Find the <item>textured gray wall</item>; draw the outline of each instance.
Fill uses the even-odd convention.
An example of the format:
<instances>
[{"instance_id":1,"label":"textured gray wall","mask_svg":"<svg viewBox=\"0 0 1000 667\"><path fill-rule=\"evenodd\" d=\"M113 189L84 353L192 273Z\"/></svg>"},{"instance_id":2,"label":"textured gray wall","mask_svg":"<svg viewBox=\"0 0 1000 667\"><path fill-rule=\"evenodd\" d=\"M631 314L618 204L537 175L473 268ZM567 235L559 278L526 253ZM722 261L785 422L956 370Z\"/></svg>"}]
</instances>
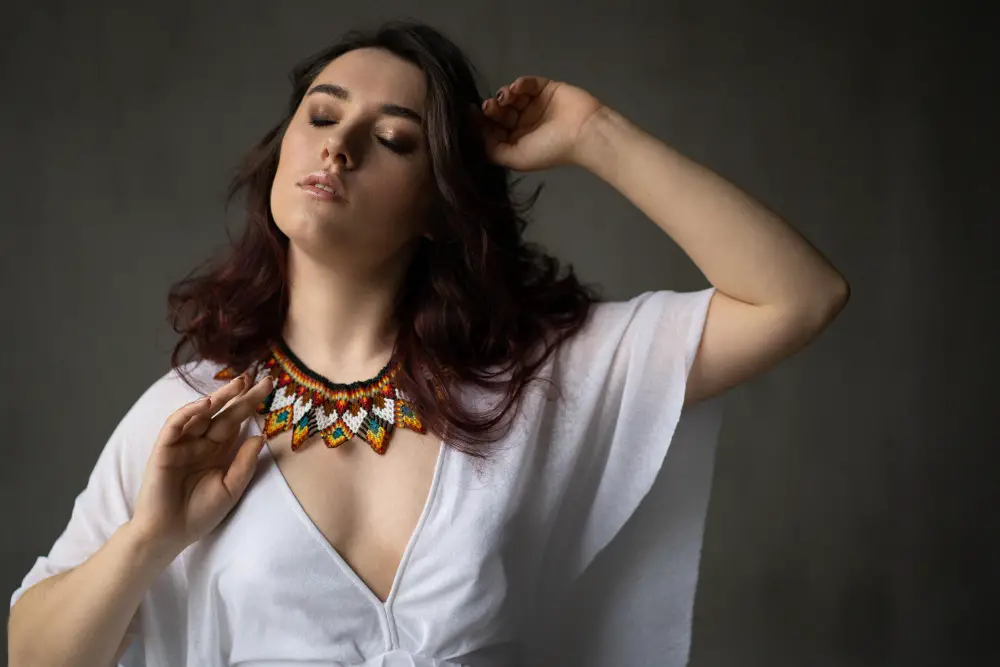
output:
<instances>
[{"instance_id":1,"label":"textured gray wall","mask_svg":"<svg viewBox=\"0 0 1000 667\"><path fill-rule=\"evenodd\" d=\"M508 2L377 3L377 11L330 2L268 3L44 3L7 8L0 34L3 71L0 116L3 296L5 465L0 470L0 498L6 505L0 583L9 592L58 535L106 437L140 392L165 370L172 337L163 317L167 287L225 240L222 196L231 167L285 105L287 67L352 24L413 15L441 28L467 49L491 90L519 74L536 73L584 86L658 136L750 191L792 221L847 275L854 289L852 302L833 327L805 352L728 396L696 606L692 666L995 665L998 574L995 407L997 262L989 236L998 221L986 186L994 185L997 130L984 19L955 2L940 5L759 1ZM547 182L531 234L616 298L655 288L698 289L705 281L674 244L623 199L583 171L563 170L531 178Z\"/></svg>"}]
</instances>

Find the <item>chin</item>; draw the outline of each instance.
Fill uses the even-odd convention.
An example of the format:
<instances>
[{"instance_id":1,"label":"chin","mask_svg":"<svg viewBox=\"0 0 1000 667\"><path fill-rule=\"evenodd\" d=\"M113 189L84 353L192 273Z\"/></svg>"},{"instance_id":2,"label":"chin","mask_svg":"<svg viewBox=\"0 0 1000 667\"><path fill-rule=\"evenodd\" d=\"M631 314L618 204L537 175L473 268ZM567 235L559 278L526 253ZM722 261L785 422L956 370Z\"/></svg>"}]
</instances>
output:
<instances>
[{"instance_id":1,"label":"chin","mask_svg":"<svg viewBox=\"0 0 1000 667\"><path fill-rule=\"evenodd\" d=\"M346 228L350 215L341 207L335 206L303 196L301 192L295 192L280 198L272 197L271 206L272 214L279 229L291 238L302 234L309 235L320 234L338 228Z\"/></svg>"},{"instance_id":2,"label":"chin","mask_svg":"<svg viewBox=\"0 0 1000 667\"><path fill-rule=\"evenodd\" d=\"M357 226L345 216L329 215L321 216L300 213L276 223L279 229L288 237L290 244L296 246L298 250L316 259L331 260L341 255L346 251L355 256L365 244L365 239L359 237Z\"/></svg>"},{"instance_id":3,"label":"chin","mask_svg":"<svg viewBox=\"0 0 1000 667\"><path fill-rule=\"evenodd\" d=\"M335 244L342 244L349 241L356 236L352 229L352 225L342 218L331 216L310 216L296 216L289 224L279 227L289 238L301 244L321 246Z\"/></svg>"}]
</instances>

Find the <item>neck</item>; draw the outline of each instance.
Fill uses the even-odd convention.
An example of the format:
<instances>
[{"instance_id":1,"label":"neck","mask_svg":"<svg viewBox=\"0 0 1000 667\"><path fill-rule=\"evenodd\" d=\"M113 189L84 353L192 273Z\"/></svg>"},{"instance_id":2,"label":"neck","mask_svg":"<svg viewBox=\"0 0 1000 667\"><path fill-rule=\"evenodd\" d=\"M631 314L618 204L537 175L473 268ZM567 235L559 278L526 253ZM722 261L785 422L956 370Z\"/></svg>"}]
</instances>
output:
<instances>
[{"instance_id":1,"label":"neck","mask_svg":"<svg viewBox=\"0 0 1000 667\"><path fill-rule=\"evenodd\" d=\"M347 264L333 266L320 262L297 250L290 243L288 256L289 308L283 331L284 340L293 353L311 370L336 383L348 383L373 378L389 360L395 343L398 327L395 317L395 298L408 263L394 259L383 266L362 268Z\"/></svg>"}]
</instances>

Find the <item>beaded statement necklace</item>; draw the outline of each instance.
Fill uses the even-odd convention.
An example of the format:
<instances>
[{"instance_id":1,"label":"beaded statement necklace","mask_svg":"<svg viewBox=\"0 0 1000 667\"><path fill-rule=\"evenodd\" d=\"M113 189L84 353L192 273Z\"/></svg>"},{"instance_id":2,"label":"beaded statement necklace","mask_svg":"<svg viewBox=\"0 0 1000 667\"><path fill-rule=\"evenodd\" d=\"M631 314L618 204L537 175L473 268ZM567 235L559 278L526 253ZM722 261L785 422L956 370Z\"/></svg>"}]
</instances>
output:
<instances>
[{"instance_id":1,"label":"beaded statement necklace","mask_svg":"<svg viewBox=\"0 0 1000 667\"><path fill-rule=\"evenodd\" d=\"M260 367L255 382L269 375L273 378L274 388L257 408L257 414L266 415L264 437L273 437L292 428L292 451L297 450L311 435L320 434L328 447L334 448L356 436L366 441L377 454L384 454L395 428L407 428L422 434L426 430L417 412L404 393L396 387L394 381L401 367L400 360L391 360L372 380L343 384L334 383L310 370L282 342L272 345L269 356ZM239 376L239 370L227 366L215 375L216 380L228 380Z\"/></svg>"}]
</instances>

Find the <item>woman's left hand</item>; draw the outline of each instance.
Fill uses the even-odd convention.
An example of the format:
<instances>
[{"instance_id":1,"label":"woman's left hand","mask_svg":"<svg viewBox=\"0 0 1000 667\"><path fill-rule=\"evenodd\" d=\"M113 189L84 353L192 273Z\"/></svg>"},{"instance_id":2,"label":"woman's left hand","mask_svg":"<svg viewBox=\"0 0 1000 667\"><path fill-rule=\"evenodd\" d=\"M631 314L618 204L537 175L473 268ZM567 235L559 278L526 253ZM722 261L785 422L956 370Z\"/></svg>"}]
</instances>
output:
<instances>
[{"instance_id":1,"label":"woman's left hand","mask_svg":"<svg viewBox=\"0 0 1000 667\"><path fill-rule=\"evenodd\" d=\"M582 89L563 82L552 81L542 77L524 76L501 88L496 97L483 102L483 133L487 154L492 161L502 166L520 171L535 171L576 162L576 151L585 127L603 107L599 100Z\"/></svg>"}]
</instances>

